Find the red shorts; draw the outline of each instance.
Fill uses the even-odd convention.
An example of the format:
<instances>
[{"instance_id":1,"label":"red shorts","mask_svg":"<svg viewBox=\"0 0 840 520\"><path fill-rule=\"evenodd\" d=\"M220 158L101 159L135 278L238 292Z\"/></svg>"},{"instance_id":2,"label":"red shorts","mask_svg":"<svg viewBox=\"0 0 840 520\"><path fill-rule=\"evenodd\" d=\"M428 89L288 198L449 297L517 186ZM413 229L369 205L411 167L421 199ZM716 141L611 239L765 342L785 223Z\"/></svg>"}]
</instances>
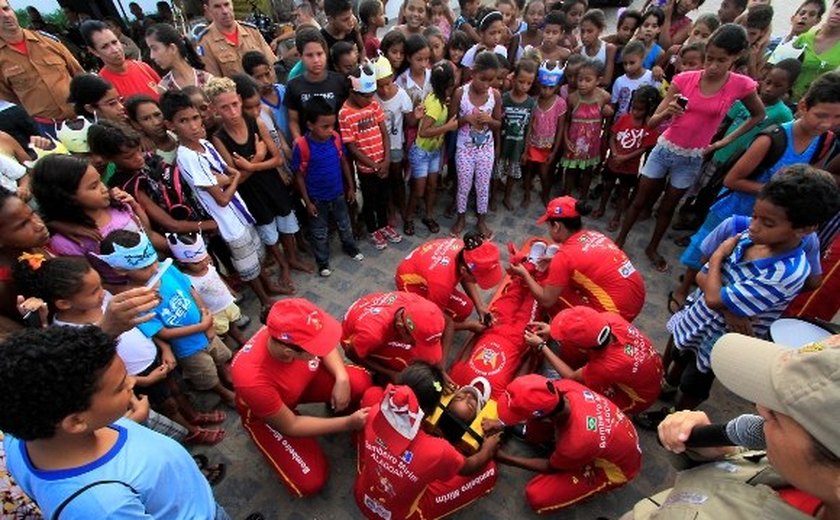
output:
<instances>
[{"instance_id":1,"label":"red shorts","mask_svg":"<svg viewBox=\"0 0 840 520\"><path fill-rule=\"evenodd\" d=\"M525 491L526 499L531 508L538 514L545 514L553 512L559 509L568 507L593 496L624 485L627 481L617 482L612 482L605 470L592 463L580 471L562 471L554 473L538 475L530 480L526 486Z\"/></svg>"},{"instance_id":2,"label":"red shorts","mask_svg":"<svg viewBox=\"0 0 840 520\"><path fill-rule=\"evenodd\" d=\"M546 163L551 155L551 148L537 148L529 145L526 149L526 159L531 162L540 163Z\"/></svg>"},{"instance_id":3,"label":"red shorts","mask_svg":"<svg viewBox=\"0 0 840 520\"><path fill-rule=\"evenodd\" d=\"M259 418L252 415L251 410L238 398L237 407L243 426L281 481L294 496L301 497L313 495L319 492L325 484L329 473L329 466L323 451L315 437L292 437L279 433ZM321 364L316 375L301 395L300 403L329 403L335 379ZM365 390L372 385L371 377L364 369L354 366L347 366L351 389L351 407L356 408Z\"/></svg>"}]
</instances>

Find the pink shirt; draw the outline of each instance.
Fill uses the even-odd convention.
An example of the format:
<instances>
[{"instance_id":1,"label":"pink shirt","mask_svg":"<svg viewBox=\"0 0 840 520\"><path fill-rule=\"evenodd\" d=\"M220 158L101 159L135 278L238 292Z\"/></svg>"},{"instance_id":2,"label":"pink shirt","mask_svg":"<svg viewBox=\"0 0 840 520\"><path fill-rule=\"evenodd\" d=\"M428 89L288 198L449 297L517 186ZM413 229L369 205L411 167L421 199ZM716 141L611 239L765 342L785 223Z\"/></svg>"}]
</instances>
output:
<instances>
[{"instance_id":1,"label":"pink shirt","mask_svg":"<svg viewBox=\"0 0 840 520\"><path fill-rule=\"evenodd\" d=\"M537 102L532 115L532 124L530 140L529 144L536 148L549 149L553 147L558 129L558 123L561 117L564 116L567 110L567 104L565 100L559 96L555 96L555 101L547 110L543 110Z\"/></svg>"},{"instance_id":2,"label":"pink shirt","mask_svg":"<svg viewBox=\"0 0 840 520\"><path fill-rule=\"evenodd\" d=\"M677 147L688 150L702 149L709 145L726 113L734 102L743 99L756 91L757 83L750 77L735 73L729 73L729 77L720 90L711 96L703 95L700 90L700 81L703 71L688 71L675 76L672 83L680 93L688 98L688 105L684 114L673 119L673 124L663 133L663 138Z\"/></svg>"}]
</instances>

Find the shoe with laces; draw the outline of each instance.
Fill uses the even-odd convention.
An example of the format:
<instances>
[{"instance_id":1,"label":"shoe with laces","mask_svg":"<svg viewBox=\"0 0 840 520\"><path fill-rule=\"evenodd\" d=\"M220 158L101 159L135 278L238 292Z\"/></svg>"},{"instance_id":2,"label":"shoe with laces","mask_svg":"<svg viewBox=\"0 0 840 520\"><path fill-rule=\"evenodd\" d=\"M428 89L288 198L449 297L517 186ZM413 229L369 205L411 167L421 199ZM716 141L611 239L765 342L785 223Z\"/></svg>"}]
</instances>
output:
<instances>
[{"instance_id":1,"label":"shoe with laces","mask_svg":"<svg viewBox=\"0 0 840 520\"><path fill-rule=\"evenodd\" d=\"M384 250L387 246L387 241L384 235L382 230L377 230L370 234L370 239L374 247L378 250Z\"/></svg>"},{"instance_id":2,"label":"shoe with laces","mask_svg":"<svg viewBox=\"0 0 840 520\"><path fill-rule=\"evenodd\" d=\"M400 243L403 239L403 237L392 225L388 225L380 230L384 236L389 242L394 243Z\"/></svg>"},{"instance_id":3,"label":"shoe with laces","mask_svg":"<svg viewBox=\"0 0 840 520\"><path fill-rule=\"evenodd\" d=\"M327 266L319 268L319 275L322 277L329 277L332 273L331 269Z\"/></svg>"},{"instance_id":4,"label":"shoe with laces","mask_svg":"<svg viewBox=\"0 0 840 520\"><path fill-rule=\"evenodd\" d=\"M541 241L537 241L532 244L530 250L528 254L528 259L531 263L536 264L541 260L546 250L547 244Z\"/></svg>"},{"instance_id":5,"label":"shoe with laces","mask_svg":"<svg viewBox=\"0 0 840 520\"><path fill-rule=\"evenodd\" d=\"M364 255L360 252L358 252L350 258L358 262L362 262L364 259Z\"/></svg>"}]
</instances>

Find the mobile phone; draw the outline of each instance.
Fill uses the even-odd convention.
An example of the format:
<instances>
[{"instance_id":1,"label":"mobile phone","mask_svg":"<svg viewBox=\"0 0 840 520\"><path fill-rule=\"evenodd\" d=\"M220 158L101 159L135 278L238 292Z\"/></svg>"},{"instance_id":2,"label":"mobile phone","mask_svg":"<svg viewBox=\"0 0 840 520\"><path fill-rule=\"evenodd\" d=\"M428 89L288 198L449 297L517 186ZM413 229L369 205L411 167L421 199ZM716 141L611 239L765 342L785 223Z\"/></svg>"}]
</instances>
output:
<instances>
[{"instance_id":1,"label":"mobile phone","mask_svg":"<svg viewBox=\"0 0 840 520\"><path fill-rule=\"evenodd\" d=\"M687 97L683 95L677 95L676 100L677 104L684 110L687 108L688 102L689 101Z\"/></svg>"},{"instance_id":2,"label":"mobile phone","mask_svg":"<svg viewBox=\"0 0 840 520\"><path fill-rule=\"evenodd\" d=\"M161 278L167 269L172 265L173 261L171 258L167 258L159 264L159 268L155 274L146 282L145 286L150 288L155 286Z\"/></svg>"}]
</instances>

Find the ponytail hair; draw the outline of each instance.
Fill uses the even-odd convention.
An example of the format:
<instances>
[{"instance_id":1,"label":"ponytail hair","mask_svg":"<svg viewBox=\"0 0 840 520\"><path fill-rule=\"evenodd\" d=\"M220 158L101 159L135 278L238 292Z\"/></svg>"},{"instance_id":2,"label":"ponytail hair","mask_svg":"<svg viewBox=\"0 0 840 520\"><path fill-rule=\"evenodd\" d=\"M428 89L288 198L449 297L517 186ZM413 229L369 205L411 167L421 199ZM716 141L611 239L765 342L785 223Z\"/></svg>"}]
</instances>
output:
<instances>
[{"instance_id":1,"label":"ponytail hair","mask_svg":"<svg viewBox=\"0 0 840 520\"><path fill-rule=\"evenodd\" d=\"M442 105L447 102L447 92L454 84L454 74L450 64L444 61L437 64L432 68L430 79L432 93Z\"/></svg>"},{"instance_id":2,"label":"ponytail hair","mask_svg":"<svg viewBox=\"0 0 840 520\"><path fill-rule=\"evenodd\" d=\"M145 33L145 37L152 37L164 45L175 45L181 57L185 59L189 65L195 69L204 70L205 66L203 62L189 38L181 34L171 25L164 23L158 23L149 27Z\"/></svg>"}]
</instances>

